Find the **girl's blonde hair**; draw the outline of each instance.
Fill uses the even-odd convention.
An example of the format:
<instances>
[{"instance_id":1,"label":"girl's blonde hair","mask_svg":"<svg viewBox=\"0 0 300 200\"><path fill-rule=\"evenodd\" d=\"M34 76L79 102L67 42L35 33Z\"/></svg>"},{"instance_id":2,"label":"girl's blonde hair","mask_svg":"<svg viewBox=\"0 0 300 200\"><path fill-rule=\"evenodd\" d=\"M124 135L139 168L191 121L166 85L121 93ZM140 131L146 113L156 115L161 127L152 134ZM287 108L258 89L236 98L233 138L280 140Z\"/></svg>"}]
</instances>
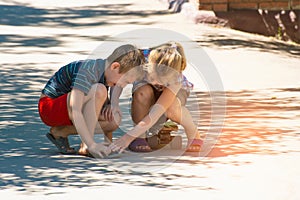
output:
<instances>
[{"instance_id":1,"label":"girl's blonde hair","mask_svg":"<svg viewBox=\"0 0 300 200\"><path fill-rule=\"evenodd\" d=\"M179 73L185 70L187 63L183 47L180 43L171 41L173 42L171 42L165 43L161 45L154 47L150 49L151 51L149 57L149 63L151 63L155 64L158 69L161 66L166 66L171 68Z\"/></svg>"}]
</instances>

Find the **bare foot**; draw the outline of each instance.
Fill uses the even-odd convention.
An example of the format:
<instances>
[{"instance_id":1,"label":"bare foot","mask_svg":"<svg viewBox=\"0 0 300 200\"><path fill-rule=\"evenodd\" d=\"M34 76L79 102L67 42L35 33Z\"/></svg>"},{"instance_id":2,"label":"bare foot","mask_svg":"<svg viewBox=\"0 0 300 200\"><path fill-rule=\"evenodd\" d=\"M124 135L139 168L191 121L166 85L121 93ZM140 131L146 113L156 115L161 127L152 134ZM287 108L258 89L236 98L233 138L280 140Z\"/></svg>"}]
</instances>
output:
<instances>
[{"instance_id":1,"label":"bare foot","mask_svg":"<svg viewBox=\"0 0 300 200\"><path fill-rule=\"evenodd\" d=\"M80 155L87 156L90 154L86 145L84 144L82 142L78 151L79 156Z\"/></svg>"}]
</instances>

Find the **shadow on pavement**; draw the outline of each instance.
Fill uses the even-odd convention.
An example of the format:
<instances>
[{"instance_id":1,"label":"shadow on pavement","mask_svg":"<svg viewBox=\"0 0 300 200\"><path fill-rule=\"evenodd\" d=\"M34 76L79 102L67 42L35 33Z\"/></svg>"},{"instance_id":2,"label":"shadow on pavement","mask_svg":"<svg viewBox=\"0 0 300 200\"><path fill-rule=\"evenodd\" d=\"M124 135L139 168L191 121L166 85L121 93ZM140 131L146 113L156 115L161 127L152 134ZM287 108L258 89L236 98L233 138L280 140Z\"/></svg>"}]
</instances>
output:
<instances>
[{"instance_id":1,"label":"shadow on pavement","mask_svg":"<svg viewBox=\"0 0 300 200\"><path fill-rule=\"evenodd\" d=\"M270 41L265 41L251 38L243 37L244 38L240 37L233 38L231 35L230 37L226 35L222 34L216 34L212 35L203 35L203 37L197 39L196 41L198 42L200 46L207 47L216 47L222 49L238 49L240 48L258 50L264 52L278 53L285 54L289 56L293 56L297 57L300 56L300 46L282 42Z\"/></svg>"},{"instance_id":2,"label":"shadow on pavement","mask_svg":"<svg viewBox=\"0 0 300 200\"><path fill-rule=\"evenodd\" d=\"M2 25L21 26L37 26L39 27L48 25L62 27L71 27L75 28L77 27L98 26L113 23L123 23L119 21L122 20L132 18L132 24L138 24L141 22L135 21L134 17L139 18L143 17L147 17L151 15L162 15L168 13L165 11L131 11L125 8L132 4L101 4L97 6L88 6L76 9L69 8L49 9L36 8L25 5L0 5L0 11L1 15L0 24ZM113 19L109 20L107 19L113 15ZM79 21L83 19L88 19L90 20Z\"/></svg>"},{"instance_id":3,"label":"shadow on pavement","mask_svg":"<svg viewBox=\"0 0 300 200\"><path fill-rule=\"evenodd\" d=\"M142 21L139 19L155 15L163 15L168 13L165 11L131 11L126 8L132 4L101 4L97 6L89 6L77 8L70 8L48 9L36 8L25 4L23 5L0 5L0 25L5 25L17 27L19 26L38 27L42 28L53 27L70 28L68 27L77 28L92 27L110 24L118 24L123 25L125 19L126 23L144 25L149 25L153 23ZM79 35L70 33L66 34L56 34L53 36L38 36L26 35L29 33L23 32L18 32L18 34L0 34L0 42L3 49L3 53L10 53L14 51L12 48L17 47L36 47L40 48L49 47L57 47L63 45L63 39L73 37L75 40L80 39L86 39L98 41L104 41L110 37L105 35L95 36L91 36Z\"/></svg>"},{"instance_id":4,"label":"shadow on pavement","mask_svg":"<svg viewBox=\"0 0 300 200\"><path fill-rule=\"evenodd\" d=\"M48 68L39 68L37 64L31 63L23 63L16 66L7 64L5 67L0 69L0 75L1 83L0 88L1 92L0 103L0 139L1 143L0 148L0 189L10 189L31 194L36 192L50 195L55 194L52 189L94 187L104 187L114 184L129 184L139 186L148 186L173 190L185 188L212 189L208 187L199 185L190 186L183 183L174 185L173 181L179 178L184 179L200 179L204 177L197 175L193 175L177 174L173 172L168 173L160 171L156 172L139 172L134 170L136 167L145 166L145 160L138 157L134 157L115 159L108 159L98 160L80 156L69 156L59 155L55 146L46 139L45 135L49 129L41 122L38 114L37 105L41 89L52 73ZM154 162L150 164L161 168L162 162L166 165L170 164L164 156L150 159ZM79 144L79 137L72 137L71 143Z\"/></svg>"},{"instance_id":5,"label":"shadow on pavement","mask_svg":"<svg viewBox=\"0 0 300 200\"><path fill-rule=\"evenodd\" d=\"M11 189L30 193L41 192L47 195L53 194L52 188L63 188L104 187L113 184L126 184L140 186L148 186L173 190L188 188L203 190L215 190L205 184L205 176L193 172L195 166L200 167L204 165L210 167L212 162L231 165L242 163L229 161L225 163L217 160L204 160L186 156L177 160L175 164L180 166L171 171L138 172L133 169L142 166L151 166L170 165L168 155L151 158L151 162L146 163L143 159L126 158L97 160L78 156L66 156L58 155L55 147L45 137L48 129L39 119L37 105L41 89L54 71L48 70L52 67L44 68L34 63L17 63L7 64L0 68L0 143L0 189ZM279 154L292 149L287 146L282 146L281 141L292 141L299 132L299 90L286 88L266 92L250 91L227 92L227 116L223 131L217 143L208 158L215 158L243 154ZM126 16L133 17L132 23L138 23L134 17L141 17L165 14L161 11L141 12L137 11L131 12L125 9L129 4L110 5L72 9L42 9L21 5L10 6L6 5L0 5L0 25L25 26L39 26L48 25L68 27L84 27L112 23L113 20L106 20L110 16L115 16L118 24ZM277 43L229 39L222 35L216 36L210 35L208 40L198 41L201 45L236 48L252 48L270 51L287 52L292 55L299 56L299 48L290 49L289 45L276 46ZM0 36L0 42L5 43L6 47L31 46L45 47L63 45L59 39L52 37L31 37L8 34ZM197 97L200 105L200 130L205 133L210 123L210 94L204 93L198 93ZM79 142L79 137L73 137L72 143ZM94 19L82 22L76 21L87 18ZM198 181L193 181L193 179L204 180L200 186ZM186 184L187 180L192 184ZM275 145L279 149L274 149Z\"/></svg>"},{"instance_id":6,"label":"shadow on pavement","mask_svg":"<svg viewBox=\"0 0 300 200\"><path fill-rule=\"evenodd\" d=\"M139 186L148 186L173 190L188 188L207 190L215 190L204 183L207 178L199 173L186 173L192 167L209 167L213 164L217 163L225 165L242 165L246 161L218 160L212 160L212 158L245 154L281 154L292 151L291 147L281 142L292 142L296 137L300 128L298 122L300 117L298 113L300 106L299 89L275 89L271 91L249 91L227 92L227 112L225 124L217 143L206 159L185 155L176 159L171 159L173 153L152 157L145 155L140 157L133 155L116 159L97 160L79 156L67 156L59 155L55 147L46 139L45 135L48 129L39 119L37 107L40 91L50 76L49 69L40 68L31 62L17 67L8 65L0 70L1 83L0 88L2 94L0 98L1 105L0 138L1 143L0 150L0 180L0 189L12 189L31 193L40 192L51 195L50 189L59 188L105 187L115 183L122 184L129 184ZM197 96L201 110L199 124L200 130L205 134L210 123L211 115L210 94L198 92ZM180 166L175 169L183 172L166 171L161 169L171 165L173 163ZM192 184L192 179L197 179L197 185L186 184L184 182L174 185L175 180L189 180ZM79 144L79 137L73 137L71 142ZM135 170L142 167L146 170L140 172ZM148 171L149 168L159 169L155 171ZM127 123L126 119L122 123Z\"/></svg>"}]
</instances>

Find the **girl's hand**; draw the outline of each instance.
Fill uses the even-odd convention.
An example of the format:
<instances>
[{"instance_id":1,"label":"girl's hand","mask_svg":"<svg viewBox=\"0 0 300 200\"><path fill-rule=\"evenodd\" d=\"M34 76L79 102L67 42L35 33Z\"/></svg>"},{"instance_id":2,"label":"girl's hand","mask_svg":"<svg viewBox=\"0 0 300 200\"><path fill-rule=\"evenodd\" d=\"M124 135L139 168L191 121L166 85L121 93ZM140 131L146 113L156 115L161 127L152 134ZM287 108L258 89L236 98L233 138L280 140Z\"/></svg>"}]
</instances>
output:
<instances>
[{"instance_id":1,"label":"girl's hand","mask_svg":"<svg viewBox=\"0 0 300 200\"><path fill-rule=\"evenodd\" d=\"M124 152L124 151L135 138L127 134L124 135L120 138L118 139L108 146L109 150L112 152L116 152L120 153Z\"/></svg>"}]
</instances>

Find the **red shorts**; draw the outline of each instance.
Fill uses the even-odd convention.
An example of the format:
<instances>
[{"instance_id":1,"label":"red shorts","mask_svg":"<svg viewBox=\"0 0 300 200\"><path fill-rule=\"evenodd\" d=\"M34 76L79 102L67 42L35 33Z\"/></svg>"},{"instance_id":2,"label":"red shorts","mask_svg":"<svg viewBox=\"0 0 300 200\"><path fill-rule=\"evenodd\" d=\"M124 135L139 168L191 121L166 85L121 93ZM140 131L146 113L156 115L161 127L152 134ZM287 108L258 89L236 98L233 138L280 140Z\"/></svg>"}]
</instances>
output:
<instances>
[{"instance_id":1,"label":"red shorts","mask_svg":"<svg viewBox=\"0 0 300 200\"><path fill-rule=\"evenodd\" d=\"M52 127L55 126L63 126L72 125L72 123L70 119L69 118L67 106L67 99L68 93L57 98L53 99L49 97L44 97L39 100L39 104L38 107L41 120L47 125Z\"/></svg>"}]
</instances>

